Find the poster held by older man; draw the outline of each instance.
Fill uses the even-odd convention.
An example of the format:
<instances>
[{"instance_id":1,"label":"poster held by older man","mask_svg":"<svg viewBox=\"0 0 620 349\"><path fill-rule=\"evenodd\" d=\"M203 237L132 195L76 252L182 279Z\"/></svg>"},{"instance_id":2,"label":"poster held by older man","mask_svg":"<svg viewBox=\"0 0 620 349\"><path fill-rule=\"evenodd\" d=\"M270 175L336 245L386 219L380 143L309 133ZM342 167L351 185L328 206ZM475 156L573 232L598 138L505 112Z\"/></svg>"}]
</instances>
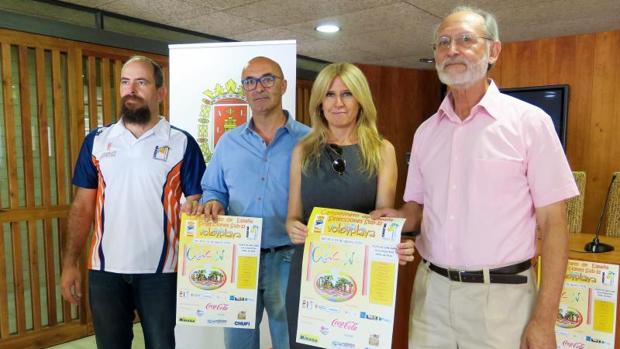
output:
<instances>
[{"instance_id":1,"label":"poster held by older man","mask_svg":"<svg viewBox=\"0 0 620 349\"><path fill-rule=\"evenodd\" d=\"M585 261L569 260L555 328L558 348L575 348L594 349L615 348L616 313L619 271L618 265L600 263Z\"/></svg>"}]
</instances>

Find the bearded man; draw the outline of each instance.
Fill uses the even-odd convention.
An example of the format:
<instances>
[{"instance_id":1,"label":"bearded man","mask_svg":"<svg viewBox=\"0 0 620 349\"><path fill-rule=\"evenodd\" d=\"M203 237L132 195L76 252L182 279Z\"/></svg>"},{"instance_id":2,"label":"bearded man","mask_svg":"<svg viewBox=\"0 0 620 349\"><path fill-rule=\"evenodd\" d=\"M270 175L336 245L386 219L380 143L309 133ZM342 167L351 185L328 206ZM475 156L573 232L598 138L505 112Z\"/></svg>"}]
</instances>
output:
<instances>
[{"instance_id":1,"label":"bearded man","mask_svg":"<svg viewBox=\"0 0 620 349\"><path fill-rule=\"evenodd\" d=\"M418 267L413 289L409 348L455 348L463 349L556 348L554 326L567 263L568 237L565 200L578 194L570 168L551 120L541 109L500 93L494 82L487 77L487 71L498 59L501 47L495 18L487 12L467 7L458 7L440 23L435 33L434 54L439 78L449 89L437 112L419 127L414 136L403 206L397 210L389 209L374 211L373 216L398 216L407 218L405 230L421 230L415 244L423 260ZM531 261L536 253L536 230L538 226L542 240L542 282L537 292Z\"/></svg>"},{"instance_id":2,"label":"bearded man","mask_svg":"<svg viewBox=\"0 0 620 349\"><path fill-rule=\"evenodd\" d=\"M165 118L159 115L159 105L165 95L161 66L145 56L134 56L125 63L121 71L120 92L122 99L121 117L116 123L93 130L85 138L74 170L73 183L77 188L69 213L62 263L61 288L64 300L78 305L81 297L81 275L78 262L94 219L94 226L88 260L89 300L98 349L130 349L133 336L134 311L139 314L147 348L171 349L175 347L174 333L176 300L176 274L180 202L183 193L189 201L197 200L202 192L200 181L205 168L203 156L194 138L186 132L171 126Z\"/></svg>"}]
</instances>

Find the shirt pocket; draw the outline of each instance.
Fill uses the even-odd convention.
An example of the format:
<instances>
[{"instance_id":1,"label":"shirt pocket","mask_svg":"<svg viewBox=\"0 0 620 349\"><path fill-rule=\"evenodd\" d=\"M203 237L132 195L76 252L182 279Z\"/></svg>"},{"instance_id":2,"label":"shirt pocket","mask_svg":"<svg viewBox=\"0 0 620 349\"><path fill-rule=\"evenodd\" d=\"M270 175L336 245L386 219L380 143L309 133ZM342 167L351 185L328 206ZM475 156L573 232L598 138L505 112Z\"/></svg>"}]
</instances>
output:
<instances>
[{"instance_id":1,"label":"shirt pocket","mask_svg":"<svg viewBox=\"0 0 620 349\"><path fill-rule=\"evenodd\" d=\"M473 201L484 207L492 208L497 207L507 200L509 200L525 187L527 189L525 174L521 161L501 159L474 159L470 182L472 191L469 194Z\"/></svg>"}]
</instances>

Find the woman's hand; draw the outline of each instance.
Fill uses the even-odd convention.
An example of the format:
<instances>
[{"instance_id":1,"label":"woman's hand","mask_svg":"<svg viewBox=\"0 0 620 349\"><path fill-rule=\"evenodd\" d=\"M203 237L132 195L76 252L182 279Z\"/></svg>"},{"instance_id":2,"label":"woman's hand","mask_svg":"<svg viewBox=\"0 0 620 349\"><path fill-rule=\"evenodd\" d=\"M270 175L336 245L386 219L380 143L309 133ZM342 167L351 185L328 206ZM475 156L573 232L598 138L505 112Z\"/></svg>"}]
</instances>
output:
<instances>
[{"instance_id":1,"label":"woman's hand","mask_svg":"<svg viewBox=\"0 0 620 349\"><path fill-rule=\"evenodd\" d=\"M286 226L287 232L293 244L304 244L307 236L307 227L301 222L297 220L288 220Z\"/></svg>"}]
</instances>

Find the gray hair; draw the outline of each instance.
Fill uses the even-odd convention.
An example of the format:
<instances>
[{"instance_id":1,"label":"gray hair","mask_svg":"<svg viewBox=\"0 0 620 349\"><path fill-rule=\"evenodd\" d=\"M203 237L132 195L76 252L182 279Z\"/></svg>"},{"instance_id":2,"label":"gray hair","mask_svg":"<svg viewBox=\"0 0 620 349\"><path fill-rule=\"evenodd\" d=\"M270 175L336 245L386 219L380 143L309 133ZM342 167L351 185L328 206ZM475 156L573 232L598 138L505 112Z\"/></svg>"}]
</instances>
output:
<instances>
[{"instance_id":1,"label":"gray hair","mask_svg":"<svg viewBox=\"0 0 620 349\"><path fill-rule=\"evenodd\" d=\"M497 21L494 15L488 12L481 9L463 5L456 7L451 11L449 15L460 12L466 12L476 14L480 16L484 19L485 30L487 35L494 41L499 41L499 31ZM434 38L436 41L439 28L441 24L440 22L436 27L434 33Z\"/></svg>"},{"instance_id":2,"label":"gray hair","mask_svg":"<svg viewBox=\"0 0 620 349\"><path fill-rule=\"evenodd\" d=\"M153 69L154 80L156 88L159 88L163 86L164 82L163 72L161 66L157 62L150 58L145 56L138 55L134 55L127 60L123 65L123 69L127 64L134 62L142 62L152 65Z\"/></svg>"}]
</instances>

